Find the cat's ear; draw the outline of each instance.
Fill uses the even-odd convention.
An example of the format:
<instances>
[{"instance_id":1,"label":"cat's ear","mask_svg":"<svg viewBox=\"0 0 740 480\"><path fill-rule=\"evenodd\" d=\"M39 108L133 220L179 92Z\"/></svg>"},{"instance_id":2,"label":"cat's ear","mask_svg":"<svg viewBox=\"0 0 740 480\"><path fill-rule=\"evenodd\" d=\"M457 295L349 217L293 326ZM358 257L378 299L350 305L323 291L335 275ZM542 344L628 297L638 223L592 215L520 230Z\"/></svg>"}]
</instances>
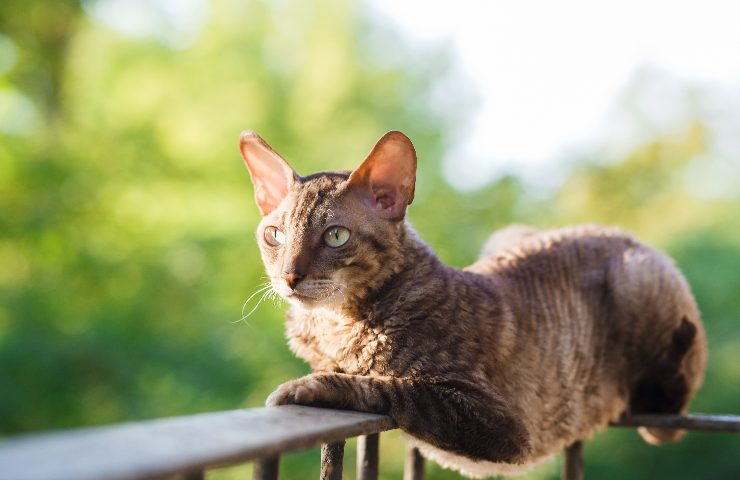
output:
<instances>
[{"instance_id":1,"label":"cat's ear","mask_svg":"<svg viewBox=\"0 0 740 480\"><path fill-rule=\"evenodd\" d=\"M287 195L290 188L297 178L297 174L280 155L275 152L262 138L252 131L243 131L240 137L240 147L241 153L250 175L254 188L256 202L262 216L266 215L273 211Z\"/></svg>"},{"instance_id":2,"label":"cat's ear","mask_svg":"<svg viewBox=\"0 0 740 480\"><path fill-rule=\"evenodd\" d=\"M356 189L362 195L364 203L384 217L394 219L403 218L407 205L412 203L414 196L416 169L416 153L413 145L409 138L399 131L392 131L385 134L377 143L363 163L355 170L351 174L348 181L351 187Z\"/></svg>"}]
</instances>

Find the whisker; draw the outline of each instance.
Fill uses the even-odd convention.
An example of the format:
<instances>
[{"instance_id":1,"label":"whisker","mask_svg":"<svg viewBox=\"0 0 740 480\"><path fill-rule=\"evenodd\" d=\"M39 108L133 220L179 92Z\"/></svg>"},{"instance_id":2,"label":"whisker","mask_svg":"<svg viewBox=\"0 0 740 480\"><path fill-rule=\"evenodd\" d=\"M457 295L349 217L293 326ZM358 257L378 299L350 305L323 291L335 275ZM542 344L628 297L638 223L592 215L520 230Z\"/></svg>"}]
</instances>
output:
<instances>
[{"instance_id":1,"label":"whisker","mask_svg":"<svg viewBox=\"0 0 740 480\"><path fill-rule=\"evenodd\" d=\"M263 293L263 298L265 293L269 293L272 289L272 284L269 282L262 282L255 292L250 295L244 303L241 310L241 318L230 323L237 323L241 321L245 321L245 324L250 325L245 320L249 315L249 314L245 316L244 313L246 307L252 299L258 294ZM261 301L261 298L255 307L250 311L250 315L254 311Z\"/></svg>"},{"instance_id":2,"label":"whisker","mask_svg":"<svg viewBox=\"0 0 740 480\"><path fill-rule=\"evenodd\" d=\"M269 297L275 306L278 306L282 304L283 300L284 299L280 296L278 294L274 289L272 289Z\"/></svg>"},{"instance_id":3,"label":"whisker","mask_svg":"<svg viewBox=\"0 0 740 480\"><path fill-rule=\"evenodd\" d=\"M272 287L271 284L261 284L263 285L259 288L251 295L247 299L244 303L242 307L241 314L243 315L246 307L249 302L253 297L262 292Z\"/></svg>"},{"instance_id":4,"label":"whisker","mask_svg":"<svg viewBox=\"0 0 740 480\"><path fill-rule=\"evenodd\" d=\"M244 320L246 324L246 319L255 311L256 311L259 306L265 298L271 292L267 291L262 294L262 295L255 306L254 306L251 311L238 320L240 321Z\"/></svg>"}]
</instances>

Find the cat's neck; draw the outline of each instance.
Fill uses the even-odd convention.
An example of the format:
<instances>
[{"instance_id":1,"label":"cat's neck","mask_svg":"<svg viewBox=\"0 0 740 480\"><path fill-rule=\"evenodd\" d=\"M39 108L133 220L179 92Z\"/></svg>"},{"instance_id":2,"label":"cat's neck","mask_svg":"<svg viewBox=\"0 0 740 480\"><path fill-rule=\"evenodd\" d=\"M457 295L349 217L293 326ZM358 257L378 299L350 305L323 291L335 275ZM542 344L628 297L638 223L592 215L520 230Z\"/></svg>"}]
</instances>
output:
<instances>
[{"instance_id":1,"label":"cat's neck","mask_svg":"<svg viewBox=\"0 0 740 480\"><path fill-rule=\"evenodd\" d=\"M423 298L435 293L439 294L439 285L459 278L464 273L442 263L431 249L419 236L409 224L405 222L400 227L400 244L386 267L388 275L361 295L352 298L341 307L342 313L356 320L368 321L372 323L382 323L385 315L396 307L408 307L416 301L423 301Z\"/></svg>"}]
</instances>

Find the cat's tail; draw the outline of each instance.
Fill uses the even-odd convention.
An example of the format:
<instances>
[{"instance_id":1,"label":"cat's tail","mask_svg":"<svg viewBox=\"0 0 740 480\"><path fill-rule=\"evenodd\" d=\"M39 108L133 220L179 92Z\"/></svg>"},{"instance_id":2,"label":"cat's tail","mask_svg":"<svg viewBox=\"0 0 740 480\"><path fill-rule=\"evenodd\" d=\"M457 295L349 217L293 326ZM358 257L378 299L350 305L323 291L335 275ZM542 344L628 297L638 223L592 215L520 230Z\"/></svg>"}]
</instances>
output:
<instances>
[{"instance_id":1,"label":"cat's tail","mask_svg":"<svg viewBox=\"0 0 740 480\"><path fill-rule=\"evenodd\" d=\"M687 431L683 429L670 429L650 427L640 427L636 430L646 443L657 446L670 442L678 442L684 437Z\"/></svg>"},{"instance_id":2,"label":"cat's tail","mask_svg":"<svg viewBox=\"0 0 740 480\"><path fill-rule=\"evenodd\" d=\"M686 377L691 375L691 368L686 364L692 360L688 354L691 349L697 341L697 326L684 317L680 325L673 333L671 345L661 358L650 376L642 385L638 385L638 398L642 397L640 403L647 401L651 405L642 405L643 408L633 408L633 412L652 413L685 413L692 393L692 379ZM647 443L654 445L679 441L686 434L686 430L648 427L639 427L637 431Z\"/></svg>"}]
</instances>

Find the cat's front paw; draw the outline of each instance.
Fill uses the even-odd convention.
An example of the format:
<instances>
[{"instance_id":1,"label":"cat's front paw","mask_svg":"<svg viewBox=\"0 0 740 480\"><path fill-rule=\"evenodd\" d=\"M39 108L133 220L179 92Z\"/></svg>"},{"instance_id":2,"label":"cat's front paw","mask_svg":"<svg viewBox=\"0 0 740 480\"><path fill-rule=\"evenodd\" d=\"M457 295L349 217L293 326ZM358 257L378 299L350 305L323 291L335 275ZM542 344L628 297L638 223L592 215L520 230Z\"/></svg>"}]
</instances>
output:
<instances>
[{"instance_id":1,"label":"cat's front paw","mask_svg":"<svg viewBox=\"0 0 740 480\"><path fill-rule=\"evenodd\" d=\"M274 392L269 395L266 401L266 406L270 407L275 406L291 404L306 405L313 405L325 403L326 399L325 392L326 388L320 381L318 377L312 376L308 376L298 379L289 381L280 385Z\"/></svg>"}]
</instances>

